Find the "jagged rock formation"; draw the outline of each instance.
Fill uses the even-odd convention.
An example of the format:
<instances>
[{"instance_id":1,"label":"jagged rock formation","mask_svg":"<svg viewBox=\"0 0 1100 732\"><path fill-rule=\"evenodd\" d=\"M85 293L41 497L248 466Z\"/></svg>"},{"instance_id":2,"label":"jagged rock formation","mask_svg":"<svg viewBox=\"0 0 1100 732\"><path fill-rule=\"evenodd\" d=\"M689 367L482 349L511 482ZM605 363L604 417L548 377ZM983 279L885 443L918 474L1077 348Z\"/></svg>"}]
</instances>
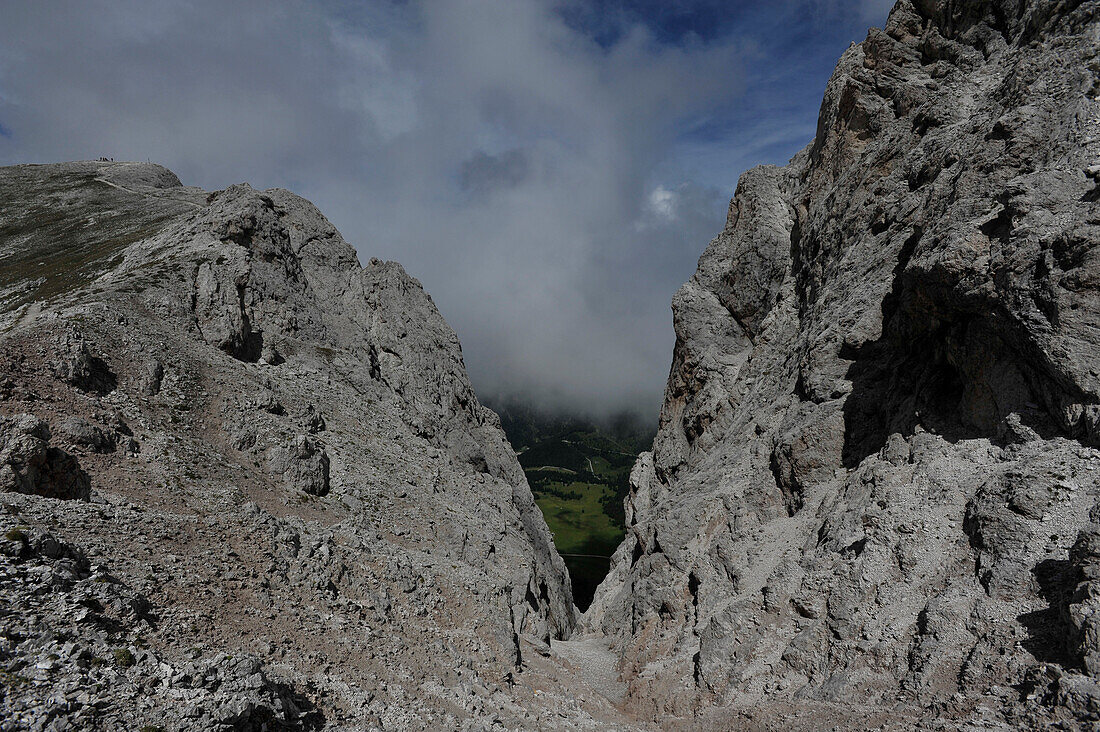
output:
<instances>
[{"instance_id":1,"label":"jagged rock formation","mask_svg":"<svg viewBox=\"0 0 1100 732\"><path fill-rule=\"evenodd\" d=\"M160 166L101 162L0 168L0 491L6 542L0 555L0 660L5 682L0 704L3 729L370 729L535 728L551 717L567 728L623 719L608 702L584 692L549 654L548 642L568 636L576 620L566 572L495 415L478 403L467 380L457 340L419 284L397 264L373 260L361 268L354 251L311 204L283 190L256 191L244 184L213 193L186 187Z\"/></svg>"},{"instance_id":2,"label":"jagged rock formation","mask_svg":"<svg viewBox=\"0 0 1100 732\"><path fill-rule=\"evenodd\" d=\"M1100 489L1100 3L1077 0L900 0L885 26L845 52L827 88L815 140L784 168L763 167L742 176L723 232L711 243L673 303L677 341L657 440L636 466L627 507L630 532L583 623L585 631L614 638L633 709L643 717L761 728L942 725L989 729L1099 719L1096 530L1088 517Z\"/></svg>"}]
</instances>

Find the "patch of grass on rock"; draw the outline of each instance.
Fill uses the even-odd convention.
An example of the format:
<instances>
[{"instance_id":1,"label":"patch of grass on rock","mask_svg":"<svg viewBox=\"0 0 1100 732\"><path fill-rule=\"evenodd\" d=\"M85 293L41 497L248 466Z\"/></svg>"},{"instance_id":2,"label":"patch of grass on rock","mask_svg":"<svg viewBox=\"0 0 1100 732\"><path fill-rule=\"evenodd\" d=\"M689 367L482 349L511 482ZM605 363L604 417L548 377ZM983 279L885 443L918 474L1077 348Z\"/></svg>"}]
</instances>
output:
<instances>
[{"instance_id":1,"label":"patch of grass on rock","mask_svg":"<svg viewBox=\"0 0 1100 732\"><path fill-rule=\"evenodd\" d=\"M116 666L120 668L128 668L133 666L136 661L131 651L127 648L122 647L114 649L113 654Z\"/></svg>"}]
</instances>

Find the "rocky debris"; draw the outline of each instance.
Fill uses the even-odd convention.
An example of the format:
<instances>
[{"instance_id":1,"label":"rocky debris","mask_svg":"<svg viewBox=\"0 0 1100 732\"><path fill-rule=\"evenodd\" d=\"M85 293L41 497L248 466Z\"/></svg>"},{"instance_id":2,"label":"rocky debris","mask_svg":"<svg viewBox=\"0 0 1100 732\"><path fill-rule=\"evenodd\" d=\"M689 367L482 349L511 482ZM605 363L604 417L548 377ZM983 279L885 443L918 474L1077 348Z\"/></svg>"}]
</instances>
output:
<instances>
[{"instance_id":1,"label":"rocky debris","mask_svg":"<svg viewBox=\"0 0 1100 732\"><path fill-rule=\"evenodd\" d=\"M243 451L252 449L257 443L258 438L254 429L247 427L242 427L233 432L230 436L230 443L236 450Z\"/></svg>"},{"instance_id":2,"label":"rocky debris","mask_svg":"<svg viewBox=\"0 0 1100 732\"><path fill-rule=\"evenodd\" d=\"M25 527L9 528L0 547L0 587L7 610L0 619L0 659L6 692L0 702L0 712L11 729L171 729L239 730L273 728L314 729L324 721L310 701L290 686L272 680L255 656L214 653L207 657L175 657L145 646L144 637L156 629L158 611L146 598L89 561L81 549L46 532Z\"/></svg>"},{"instance_id":3,"label":"rocky debris","mask_svg":"<svg viewBox=\"0 0 1100 732\"><path fill-rule=\"evenodd\" d=\"M0 417L0 492L11 491L39 495L52 498L88 500L90 492L90 479L75 458L57 447L50 447L50 429L46 423L29 414L20 414L12 417Z\"/></svg>"},{"instance_id":4,"label":"rocky debris","mask_svg":"<svg viewBox=\"0 0 1100 732\"><path fill-rule=\"evenodd\" d=\"M323 447L315 440L305 435L298 435L285 445L271 448L267 455L267 469L274 474L282 476L288 488L301 491L310 495L323 496L329 492L330 468L329 458Z\"/></svg>"},{"instance_id":5,"label":"rocky debris","mask_svg":"<svg viewBox=\"0 0 1100 732\"><path fill-rule=\"evenodd\" d=\"M1093 2L899 1L885 26L845 51L827 88L815 139L785 167L760 167L741 176L724 228L673 301L676 346L654 451L638 459L627 500L628 535L582 624L582 631L613 637L633 707L656 722L670 715L720 727L751 713L760 726L844 727L853 708L900 727L990 728L1090 724L1096 715L1091 507L1100 491L1095 415L1100 399L1097 263L1100 211L1093 168L1100 159L1098 81L1100 6Z\"/></svg>"}]
</instances>

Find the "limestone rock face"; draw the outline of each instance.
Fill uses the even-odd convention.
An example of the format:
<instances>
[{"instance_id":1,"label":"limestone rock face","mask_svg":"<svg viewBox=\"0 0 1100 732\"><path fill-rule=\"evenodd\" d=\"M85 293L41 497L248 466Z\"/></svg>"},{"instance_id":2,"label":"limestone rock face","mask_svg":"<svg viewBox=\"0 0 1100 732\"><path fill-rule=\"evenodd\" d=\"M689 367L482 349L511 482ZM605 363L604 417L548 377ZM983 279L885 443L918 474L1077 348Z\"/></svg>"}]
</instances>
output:
<instances>
[{"instance_id":1,"label":"limestone rock face","mask_svg":"<svg viewBox=\"0 0 1100 732\"><path fill-rule=\"evenodd\" d=\"M133 729L170 722L171 729L371 729L539 728L548 716L574 728L624 720L610 704L582 690L556 660L538 654L573 631L575 617L568 576L495 415L480 405L468 382L457 339L419 283L395 263L372 260L362 268L352 248L312 204L288 192L238 185L213 193L181 186L173 174L156 165L92 162L0 168L0 486L8 543L0 558L6 613L0 620L0 665L29 682L11 684L0 704L0 715L18 728L57 726ZM46 535L85 559L64 567L34 542Z\"/></svg>"},{"instance_id":2,"label":"limestone rock face","mask_svg":"<svg viewBox=\"0 0 1100 732\"><path fill-rule=\"evenodd\" d=\"M736 719L746 727L947 723L1019 727L1065 718L1095 719L1096 630L1090 509L1100 493L1100 245L1100 3L1046 0L984 1L900 0L886 23L844 53L826 90L815 140L784 168L763 167L742 176L725 225L672 303L677 340L657 439L637 463L627 501L628 533L582 627L614 639L632 703L652 718Z\"/></svg>"},{"instance_id":3,"label":"limestone rock face","mask_svg":"<svg viewBox=\"0 0 1100 732\"><path fill-rule=\"evenodd\" d=\"M1079 582L1066 599L1064 618L1075 632L1071 636L1068 651L1081 660L1085 670L1094 678L1100 677L1100 583L1100 528L1095 522L1098 517L1095 505L1090 517L1094 520L1082 529L1070 553L1072 578Z\"/></svg>"}]
</instances>

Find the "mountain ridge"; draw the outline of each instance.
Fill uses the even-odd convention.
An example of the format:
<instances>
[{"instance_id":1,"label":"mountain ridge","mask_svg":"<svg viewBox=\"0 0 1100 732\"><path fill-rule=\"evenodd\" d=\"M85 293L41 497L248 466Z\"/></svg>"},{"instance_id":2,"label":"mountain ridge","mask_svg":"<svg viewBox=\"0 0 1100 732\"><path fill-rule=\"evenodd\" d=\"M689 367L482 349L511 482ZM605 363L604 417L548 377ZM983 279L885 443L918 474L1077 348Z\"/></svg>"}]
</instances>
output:
<instances>
[{"instance_id":1,"label":"mountain ridge","mask_svg":"<svg viewBox=\"0 0 1100 732\"><path fill-rule=\"evenodd\" d=\"M470 388L457 339L419 284L397 264L372 260L360 268L354 251L313 205L285 191L236 186L212 193L184 186L161 166L95 161L0 169L6 205L0 216L0 340L0 480L6 525L0 574L10 612L2 618L0 653L11 682L3 699L4 716L27 728L51 723L125 730L142 727L224 729L472 726L496 718L523 727L536 711L579 721L622 717L596 694L577 706L575 682L541 654L572 630L575 612L564 567L495 414L481 406ZM543 692L510 691L515 674L534 679Z\"/></svg>"}]
</instances>

